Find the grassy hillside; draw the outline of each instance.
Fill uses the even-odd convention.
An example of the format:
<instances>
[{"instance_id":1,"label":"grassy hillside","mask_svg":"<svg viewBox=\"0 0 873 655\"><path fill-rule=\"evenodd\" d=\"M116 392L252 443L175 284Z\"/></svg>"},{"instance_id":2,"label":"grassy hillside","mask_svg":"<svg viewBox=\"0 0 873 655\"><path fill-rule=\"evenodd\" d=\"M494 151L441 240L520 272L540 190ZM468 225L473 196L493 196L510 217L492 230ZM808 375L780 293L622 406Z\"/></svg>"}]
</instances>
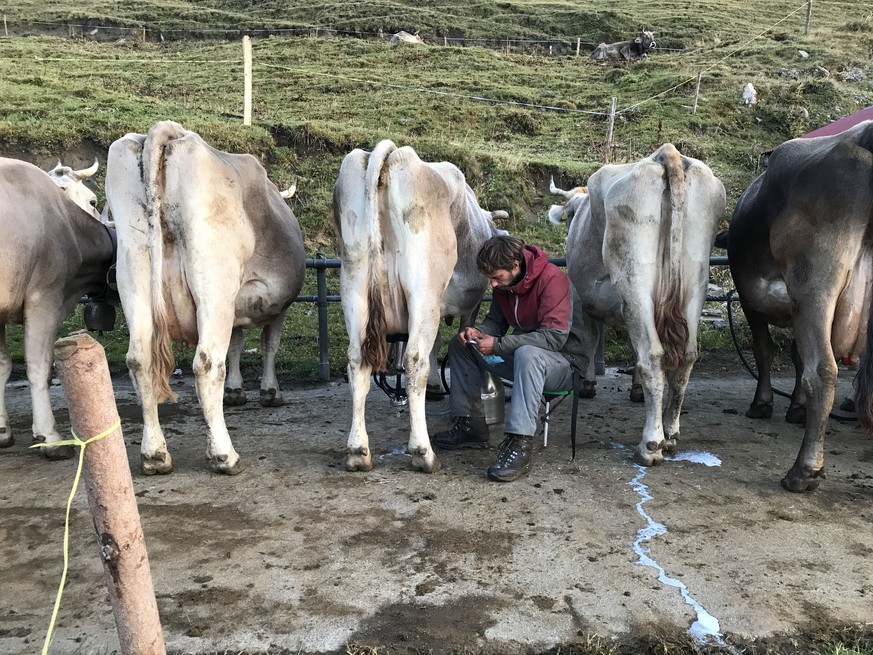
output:
<instances>
[{"instance_id":1,"label":"grassy hillside","mask_svg":"<svg viewBox=\"0 0 873 655\"><path fill-rule=\"evenodd\" d=\"M156 120L173 118L222 149L257 153L279 186L300 178L294 209L302 224L309 252L335 253L329 197L342 156L354 147L370 148L382 137L415 147L425 159L454 161L464 172L485 207L510 211L509 229L545 246L555 256L563 253L564 230L544 222L550 175L564 188L581 183L604 162L606 115L612 95L618 98L613 154L618 161L636 160L670 139L686 154L705 160L726 184L730 208L756 173L760 152L873 102L873 9L868 2L814 1L810 33L804 34L806 3L798 0L751 3L736 0L692 2L627 1L606 9L594 1L290 3L218 1L40 3L14 0L4 7L10 38L0 38L0 153L50 166L59 155L77 165L103 160L110 142L129 131L145 132ZM654 31L660 49L647 59L633 64L601 65L586 58L594 43L632 37L641 26ZM254 125L242 126L242 53L239 38L244 29L254 38ZM419 31L428 44L389 47L386 36L400 29ZM741 87L750 80L759 91L759 104L747 109L740 104ZM693 116L690 110L696 74L702 73L699 108ZM340 368L343 346L333 348Z\"/></svg>"}]
</instances>

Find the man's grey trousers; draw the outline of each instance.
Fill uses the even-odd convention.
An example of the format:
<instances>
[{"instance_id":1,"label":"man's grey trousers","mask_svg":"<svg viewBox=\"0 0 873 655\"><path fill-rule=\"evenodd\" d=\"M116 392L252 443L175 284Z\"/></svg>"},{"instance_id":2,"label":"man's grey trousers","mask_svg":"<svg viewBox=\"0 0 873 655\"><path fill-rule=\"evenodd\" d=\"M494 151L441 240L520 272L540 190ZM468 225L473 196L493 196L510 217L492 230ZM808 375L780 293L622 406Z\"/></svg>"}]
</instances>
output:
<instances>
[{"instance_id":1,"label":"man's grey trousers","mask_svg":"<svg viewBox=\"0 0 873 655\"><path fill-rule=\"evenodd\" d=\"M450 394L450 415L455 416L484 416L480 395L481 375L481 365L505 379L513 381L509 415L505 424L505 432L532 437L536 431L543 390L572 390L572 371L569 361L560 353L529 345L520 347L510 356L503 357L504 362L493 365L486 364L481 355L470 346L463 346L456 336L449 343L448 358L451 371Z\"/></svg>"}]
</instances>

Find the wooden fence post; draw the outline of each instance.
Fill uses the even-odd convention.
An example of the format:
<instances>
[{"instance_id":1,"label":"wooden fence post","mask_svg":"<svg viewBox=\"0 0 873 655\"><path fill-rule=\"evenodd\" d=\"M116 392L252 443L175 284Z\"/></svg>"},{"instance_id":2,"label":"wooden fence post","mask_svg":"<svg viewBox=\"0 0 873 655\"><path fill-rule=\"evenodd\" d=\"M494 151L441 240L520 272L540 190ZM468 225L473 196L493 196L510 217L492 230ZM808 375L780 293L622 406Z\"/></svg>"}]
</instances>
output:
<instances>
[{"instance_id":1,"label":"wooden fence post","mask_svg":"<svg viewBox=\"0 0 873 655\"><path fill-rule=\"evenodd\" d=\"M617 106L617 97L613 96L611 100L611 104L608 118L607 131L605 145L605 163L610 163L612 160L612 147L614 123Z\"/></svg>"},{"instance_id":2,"label":"wooden fence post","mask_svg":"<svg viewBox=\"0 0 873 655\"><path fill-rule=\"evenodd\" d=\"M123 655L162 655L166 652L142 529L108 366L102 346L88 334L79 334L57 340L54 349L57 371L69 404L72 431L84 441L119 426L106 436L89 444L83 453L84 478L88 499L121 648Z\"/></svg>"},{"instance_id":3,"label":"wooden fence post","mask_svg":"<svg viewBox=\"0 0 873 655\"><path fill-rule=\"evenodd\" d=\"M448 46L447 45L447 38L444 34L444 47Z\"/></svg>"},{"instance_id":4,"label":"wooden fence post","mask_svg":"<svg viewBox=\"0 0 873 655\"><path fill-rule=\"evenodd\" d=\"M696 83L694 94L692 109L692 114L695 114L698 104L699 93L701 82L702 73L698 73Z\"/></svg>"},{"instance_id":5,"label":"wooden fence post","mask_svg":"<svg viewBox=\"0 0 873 655\"><path fill-rule=\"evenodd\" d=\"M576 57L580 56L581 37L577 37L576 53Z\"/></svg>"},{"instance_id":6,"label":"wooden fence post","mask_svg":"<svg viewBox=\"0 0 873 655\"><path fill-rule=\"evenodd\" d=\"M243 39L244 73L244 112L243 121L246 126L251 125L252 111L252 52L251 39L247 34Z\"/></svg>"},{"instance_id":7,"label":"wooden fence post","mask_svg":"<svg viewBox=\"0 0 873 655\"><path fill-rule=\"evenodd\" d=\"M809 30L811 17L812 5L812 0L807 0L807 9L805 25L805 34L809 35Z\"/></svg>"},{"instance_id":8,"label":"wooden fence post","mask_svg":"<svg viewBox=\"0 0 873 655\"><path fill-rule=\"evenodd\" d=\"M5 37L9 37L8 32L6 15L4 13L3 17L4 33Z\"/></svg>"}]
</instances>

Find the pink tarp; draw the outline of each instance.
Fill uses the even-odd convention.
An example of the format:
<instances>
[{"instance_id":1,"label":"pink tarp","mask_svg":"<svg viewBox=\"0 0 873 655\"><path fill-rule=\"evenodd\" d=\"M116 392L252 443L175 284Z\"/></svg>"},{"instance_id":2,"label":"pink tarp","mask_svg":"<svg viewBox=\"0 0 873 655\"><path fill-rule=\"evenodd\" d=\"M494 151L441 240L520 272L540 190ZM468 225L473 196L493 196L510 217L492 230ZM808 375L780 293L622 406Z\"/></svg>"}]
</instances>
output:
<instances>
[{"instance_id":1,"label":"pink tarp","mask_svg":"<svg viewBox=\"0 0 873 655\"><path fill-rule=\"evenodd\" d=\"M873 120L873 105L867 108L833 122L801 136L800 138L809 138L833 135L844 131L865 120Z\"/></svg>"}]
</instances>

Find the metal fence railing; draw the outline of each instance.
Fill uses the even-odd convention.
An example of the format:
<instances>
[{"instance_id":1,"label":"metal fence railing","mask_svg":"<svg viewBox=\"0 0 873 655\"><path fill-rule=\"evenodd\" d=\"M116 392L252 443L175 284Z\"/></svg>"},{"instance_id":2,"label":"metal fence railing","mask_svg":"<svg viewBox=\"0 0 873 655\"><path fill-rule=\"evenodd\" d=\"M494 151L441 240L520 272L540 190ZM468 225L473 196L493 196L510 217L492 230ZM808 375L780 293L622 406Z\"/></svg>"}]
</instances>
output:
<instances>
[{"instance_id":1,"label":"metal fence railing","mask_svg":"<svg viewBox=\"0 0 873 655\"><path fill-rule=\"evenodd\" d=\"M319 345L319 360L318 367L319 375L322 380L330 380L330 368L328 356L329 339L328 334L328 321L327 310L329 302L339 302L342 298L338 295L328 295L326 270L340 268L341 264L341 259L329 259L319 252L314 258L306 259L306 268L316 270L317 290L316 295L299 295L294 302L316 302L319 325L318 339ZM601 328L599 341L595 356L596 372L601 375L604 371L604 333ZM710 257L710 266L723 266L728 265L728 257ZM566 258L550 258L549 261L561 267L566 267ZM707 301L722 302L728 302L729 296L721 296L707 297ZM485 300L490 301L490 296L486 296Z\"/></svg>"}]
</instances>

